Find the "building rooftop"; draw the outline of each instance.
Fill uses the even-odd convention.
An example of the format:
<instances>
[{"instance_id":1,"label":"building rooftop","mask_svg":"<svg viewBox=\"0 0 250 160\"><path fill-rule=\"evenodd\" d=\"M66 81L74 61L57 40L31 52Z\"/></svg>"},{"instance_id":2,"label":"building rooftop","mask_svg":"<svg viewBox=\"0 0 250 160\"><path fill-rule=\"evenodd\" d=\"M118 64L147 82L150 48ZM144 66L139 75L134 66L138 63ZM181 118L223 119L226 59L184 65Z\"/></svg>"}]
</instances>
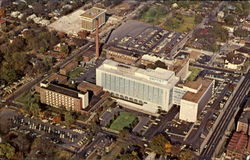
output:
<instances>
[{"instance_id":1,"label":"building rooftop","mask_svg":"<svg viewBox=\"0 0 250 160\"><path fill-rule=\"evenodd\" d=\"M91 18L91 19L95 18L101 14L105 13L107 11L105 9L97 8L98 7L94 7L92 8L91 8L87 10L82 14L81 15L82 17Z\"/></svg>"},{"instance_id":2,"label":"building rooftop","mask_svg":"<svg viewBox=\"0 0 250 160\"><path fill-rule=\"evenodd\" d=\"M53 73L55 74L51 74L47 79L48 82L54 81L58 81L58 83L60 83L64 81L67 81L68 77L57 73Z\"/></svg>"},{"instance_id":3,"label":"building rooftop","mask_svg":"<svg viewBox=\"0 0 250 160\"><path fill-rule=\"evenodd\" d=\"M247 148L248 143L248 139L247 135L246 135L243 133L234 132L232 137L231 138L227 147L227 150L233 151L238 153L242 153L243 154Z\"/></svg>"},{"instance_id":4,"label":"building rooftop","mask_svg":"<svg viewBox=\"0 0 250 160\"><path fill-rule=\"evenodd\" d=\"M41 87L44 88L61 94L65 94L64 95L76 98L78 98L78 93L80 93L84 94L87 92L81 92L76 90L72 88L68 88L67 86L59 84L53 83L49 83L47 87Z\"/></svg>"},{"instance_id":5,"label":"building rooftop","mask_svg":"<svg viewBox=\"0 0 250 160\"><path fill-rule=\"evenodd\" d=\"M245 56L241 54L233 54L235 55L231 58L227 58L228 62L234 64L242 64L245 60Z\"/></svg>"},{"instance_id":6,"label":"building rooftop","mask_svg":"<svg viewBox=\"0 0 250 160\"><path fill-rule=\"evenodd\" d=\"M163 57L167 56L174 46L184 38L185 34L178 33L173 31L167 31L159 27L134 20L128 20L111 33L110 37L108 40L108 44L111 45L129 50L133 50L135 51L142 52L142 54L155 54L160 56Z\"/></svg>"},{"instance_id":7,"label":"building rooftop","mask_svg":"<svg viewBox=\"0 0 250 160\"><path fill-rule=\"evenodd\" d=\"M0 20L0 24L7 22L5 21L7 20L1 19Z\"/></svg>"},{"instance_id":8,"label":"building rooftop","mask_svg":"<svg viewBox=\"0 0 250 160\"><path fill-rule=\"evenodd\" d=\"M250 53L250 48L246 47L242 47L238 49L236 49L236 51L244 53Z\"/></svg>"},{"instance_id":9,"label":"building rooftop","mask_svg":"<svg viewBox=\"0 0 250 160\"><path fill-rule=\"evenodd\" d=\"M197 103L203 95L207 89L211 84L214 81L207 79L201 79L201 78L197 80L198 81L197 85L198 84L197 86L195 83L196 81L194 81L194 83L189 86L196 88L200 83L202 84L202 85L200 89L199 89L197 93L193 93L188 91L189 92L186 92L182 98L182 99L193 102ZM201 82L199 82L200 80Z\"/></svg>"},{"instance_id":10,"label":"building rooftop","mask_svg":"<svg viewBox=\"0 0 250 160\"><path fill-rule=\"evenodd\" d=\"M81 82L77 87L78 90L86 92L87 91L91 91L95 93L97 93L97 94L102 92L103 88L94 84L92 84L88 82Z\"/></svg>"},{"instance_id":11,"label":"building rooftop","mask_svg":"<svg viewBox=\"0 0 250 160\"><path fill-rule=\"evenodd\" d=\"M250 121L250 100L248 100L242 113L239 119L239 121L245 123L249 123Z\"/></svg>"},{"instance_id":12,"label":"building rooftop","mask_svg":"<svg viewBox=\"0 0 250 160\"><path fill-rule=\"evenodd\" d=\"M163 85L165 86L172 83L173 84L175 85L179 80L179 78L175 76L175 72L168 70L160 68L152 69L142 69L137 67L131 66L116 62L112 60L106 59L103 63L98 69L103 70L105 70L109 72L113 72L122 76L127 77L131 77L134 79L146 81L152 83L159 85Z\"/></svg>"},{"instance_id":13,"label":"building rooftop","mask_svg":"<svg viewBox=\"0 0 250 160\"><path fill-rule=\"evenodd\" d=\"M197 90L201 87L199 86L202 86L203 80L200 78L199 78L195 81L189 81L184 83L184 86Z\"/></svg>"},{"instance_id":14,"label":"building rooftop","mask_svg":"<svg viewBox=\"0 0 250 160\"><path fill-rule=\"evenodd\" d=\"M69 71L70 70L75 69L73 68L77 66L78 62L77 62L73 60L74 61L71 61L62 67L61 69L65 69Z\"/></svg>"},{"instance_id":15,"label":"building rooftop","mask_svg":"<svg viewBox=\"0 0 250 160\"><path fill-rule=\"evenodd\" d=\"M117 47L111 46L106 46L106 48L105 49L116 52L121 53L125 55L136 57L140 57L140 56L142 53L134 51L131 51Z\"/></svg>"}]
</instances>

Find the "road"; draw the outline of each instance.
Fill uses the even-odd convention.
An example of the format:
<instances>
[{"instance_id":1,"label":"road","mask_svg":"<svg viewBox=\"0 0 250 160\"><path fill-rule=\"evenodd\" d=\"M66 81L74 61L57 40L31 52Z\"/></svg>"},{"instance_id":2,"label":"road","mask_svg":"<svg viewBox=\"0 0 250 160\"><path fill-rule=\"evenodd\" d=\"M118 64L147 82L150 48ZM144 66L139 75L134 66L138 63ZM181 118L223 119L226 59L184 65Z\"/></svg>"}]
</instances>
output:
<instances>
[{"instance_id":1,"label":"road","mask_svg":"<svg viewBox=\"0 0 250 160\"><path fill-rule=\"evenodd\" d=\"M239 107L240 107L243 102L244 99L247 94L248 89L249 91L250 85L250 72L248 72L245 76L245 78L242 83L238 89L234 94L232 99L227 109L222 116L221 120L215 128L211 136L206 145L207 147L204 148L201 154L199 159L202 160L210 160L212 157L215 151L215 149L225 132L229 124L230 120L234 118L235 110Z\"/></svg>"},{"instance_id":2,"label":"road","mask_svg":"<svg viewBox=\"0 0 250 160\"><path fill-rule=\"evenodd\" d=\"M207 125L208 121L212 118L213 114L213 112L212 111L208 111L207 114L205 114L204 118L203 118L199 128L194 132L191 132L185 141L185 145L186 144L199 148L200 148L199 144L200 144L199 140L200 136L204 131L204 130ZM229 84L227 84L220 95L219 93L219 96L214 102L211 106L210 108L215 109L216 109L221 105L219 105L221 101L224 97L226 93L228 90L228 88Z\"/></svg>"}]
</instances>

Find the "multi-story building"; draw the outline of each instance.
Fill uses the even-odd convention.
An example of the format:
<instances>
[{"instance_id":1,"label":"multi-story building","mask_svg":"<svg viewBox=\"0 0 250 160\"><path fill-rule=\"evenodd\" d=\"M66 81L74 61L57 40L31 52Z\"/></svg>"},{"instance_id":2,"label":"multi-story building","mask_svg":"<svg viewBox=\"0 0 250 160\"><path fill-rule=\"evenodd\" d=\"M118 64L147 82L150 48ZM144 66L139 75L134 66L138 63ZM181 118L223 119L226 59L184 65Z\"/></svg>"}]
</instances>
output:
<instances>
[{"instance_id":1,"label":"multi-story building","mask_svg":"<svg viewBox=\"0 0 250 160\"><path fill-rule=\"evenodd\" d=\"M230 159L234 159L241 160L246 159L247 155L247 153L249 153L248 139L247 135L246 135L242 132L235 132L231 138L227 147L226 153L227 157L230 157Z\"/></svg>"},{"instance_id":2,"label":"multi-story building","mask_svg":"<svg viewBox=\"0 0 250 160\"><path fill-rule=\"evenodd\" d=\"M241 115L238 121L236 131L239 132L243 132L243 133L248 135L249 137L250 135L250 100L248 100L245 106L244 110Z\"/></svg>"},{"instance_id":3,"label":"multi-story building","mask_svg":"<svg viewBox=\"0 0 250 160\"><path fill-rule=\"evenodd\" d=\"M45 82L41 82L40 85L37 90L40 94L40 99L41 103L42 103L58 108L64 108L68 110L79 111L86 108L87 107L89 103L88 92L84 92L75 90L76 89L69 88L64 85L63 85L56 83L44 81Z\"/></svg>"},{"instance_id":4,"label":"multi-story building","mask_svg":"<svg viewBox=\"0 0 250 160\"><path fill-rule=\"evenodd\" d=\"M193 122L197 121L197 119L199 115L206 105L211 97L213 92L214 81L208 79L204 79L200 78L198 80L190 82L187 82L182 85L177 85L174 89L174 102L175 104L180 105L180 111L179 118L186 121Z\"/></svg>"},{"instance_id":5,"label":"multi-story building","mask_svg":"<svg viewBox=\"0 0 250 160\"><path fill-rule=\"evenodd\" d=\"M84 30L92 32L93 31L96 29L96 20L98 20L98 22L99 26L97 27L101 27L106 22L105 15L106 10L104 9L99 8L95 7L92 8L84 12L81 16L82 23L82 27Z\"/></svg>"},{"instance_id":6,"label":"multi-story building","mask_svg":"<svg viewBox=\"0 0 250 160\"><path fill-rule=\"evenodd\" d=\"M103 89L109 91L112 96L116 98L118 102L128 104L137 110L146 112L151 113L156 113L159 109L167 111L172 107L173 103L173 90L174 86L179 82L179 78L174 75L176 74L172 71L160 68L152 69L143 69L119 63L108 59L103 62L101 66L96 69L96 84L103 87Z\"/></svg>"}]
</instances>

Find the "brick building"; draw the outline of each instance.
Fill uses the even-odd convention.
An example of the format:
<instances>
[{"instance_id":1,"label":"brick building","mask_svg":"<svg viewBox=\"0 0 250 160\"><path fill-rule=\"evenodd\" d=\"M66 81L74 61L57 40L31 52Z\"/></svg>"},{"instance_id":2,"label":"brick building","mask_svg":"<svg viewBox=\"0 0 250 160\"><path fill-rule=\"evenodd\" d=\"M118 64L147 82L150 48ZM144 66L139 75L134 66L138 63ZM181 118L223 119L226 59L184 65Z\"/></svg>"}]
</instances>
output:
<instances>
[{"instance_id":1,"label":"brick building","mask_svg":"<svg viewBox=\"0 0 250 160\"><path fill-rule=\"evenodd\" d=\"M248 136L246 135L242 132L235 132L231 138L227 147L226 151L227 157L230 157L232 159L236 159L241 160L246 158L247 154L248 150L247 152L248 145Z\"/></svg>"},{"instance_id":2,"label":"brick building","mask_svg":"<svg viewBox=\"0 0 250 160\"><path fill-rule=\"evenodd\" d=\"M59 70L60 74L64 75L68 75L67 74L78 66L78 62L76 61L72 61L66 64L66 65L59 69L61 70L60 71Z\"/></svg>"},{"instance_id":3,"label":"brick building","mask_svg":"<svg viewBox=\"0 0 250 160\"><path fill-rule=\"evenodd\" d=\"M36 90L39 91L40 95L40 99L41 103L42 103L58 108L64 108L68 110L78 111L78 112L86 108L89 104L88 92L84 92L75 90L76 89L69 88L64 85L52 82L49 82L45 81L40 83L39 89Z\"/></svg>"}]
</instances>

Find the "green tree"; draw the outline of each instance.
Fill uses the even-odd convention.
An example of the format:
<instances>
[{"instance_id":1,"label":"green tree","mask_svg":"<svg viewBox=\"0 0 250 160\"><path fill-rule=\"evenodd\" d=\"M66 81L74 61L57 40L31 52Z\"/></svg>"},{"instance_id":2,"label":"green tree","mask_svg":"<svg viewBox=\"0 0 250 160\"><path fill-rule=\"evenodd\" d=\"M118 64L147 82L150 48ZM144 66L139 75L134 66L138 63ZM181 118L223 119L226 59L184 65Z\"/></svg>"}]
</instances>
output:
<instances>
[{"instance_id":1,"label":"green tree","mask_svg":"<svg viewBox=\"0 0 250 160\"><path fill-rule=\"evenodd\" d=\"M70 125L74 123L75 119L73 115L69 112L66 112L64 116L66 124L67 125L69 126Z\"/></svg>"},{"instance_id":2,"label":"green tree","mask_svg":"<svg viewBox=\"0 0 250 160\"><path fill-rule=\"evenodd\" d=\"M194 154L191 150L185 149L186 150L182 150L180 153L179 159L180 158L182 160L195 160L195 155Z\"/></svg>"},{"instance_id":3,"label":"green tree","mask_svg":"<svg viewBox=\"0 0 250 160\"><path fill-rule=\"evenodd\" d=\"M15 148L8 143L1 143L0 146L0 156L6 157L6 158L10 159L14 156L15 152Z\"/></svg>"},{"instance_id":4,"label":"green tree","mask_svg":"<svg viewBox=\"0 0 250 160\"><path fill-rule=\"evenodd\" d=\"M160 134L161 135L158 135L154 137L153 138L149 144L150 149L156 153L162 155L166 154L166 144L170 144L170 142L164 137L166 136L164 136Z\"/></svg>"},{"instance_id":5,"label":"green tree","mask_svg":"<svg viewBox=\"0 0 250 160\"><path fill-rule=\"evenodd\" d=\"M118 157L121 157L118 159L123 160L140 160L140 158L135 154L129 153L125 153L127 154L122 154Z\"/></svg>"},{"instance_id":6,"label":"green tree","mask_svg":"<svg viewBox=\"0 0 250 160\"><path fill-rule=\"evenodd\" d=\"M224 20L227 25L233 25L235 20L235 19L234 15L228 15L227 18L226 16Z\"/></svg>"}]
</instances>

